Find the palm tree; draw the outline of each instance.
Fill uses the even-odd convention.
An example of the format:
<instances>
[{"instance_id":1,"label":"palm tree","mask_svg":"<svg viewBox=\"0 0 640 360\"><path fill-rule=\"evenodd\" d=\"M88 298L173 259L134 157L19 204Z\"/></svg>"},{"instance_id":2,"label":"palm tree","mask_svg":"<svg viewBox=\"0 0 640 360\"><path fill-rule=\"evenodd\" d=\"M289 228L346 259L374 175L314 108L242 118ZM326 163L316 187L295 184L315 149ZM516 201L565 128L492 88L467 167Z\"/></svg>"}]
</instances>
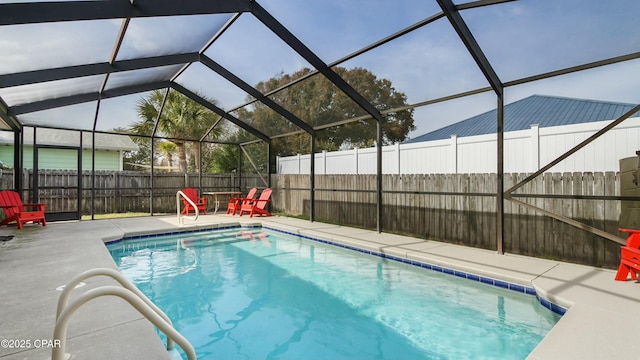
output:
<instances>
[{"instance_id":1,"label":"palm tree","mask_svg":"<svg viewBox=\"0 0 640 360\"><path fill-rule=\"evenodd\" d=\"M168 171L172 171L173 161L173 155L175 152L177 148L176 144L170 141L162 141L158 146L158 150L165 155L166 159L167 159Z\"/></svg>"},{"instance_id":2,"label":"palm tree","mask_svg":"<svg viewBox=\"0 0 640 360\"><path fill-rule=\"evenodd\" d=\"M167 138L176 145L178 156L178 162L181 172L187 172L187 144L191 141L198 141L216 120L217 116L208 109L178 92L174 91L169 91L162 113L158 121L156 133L152 134L159 111L166 93L159 90L154 90L146 97L141 98L138 102L137 109L140 121L133 124L130 130L132 134ZM199 148L195 142L192 150L197 160L199 157ZM222 132L222 127L217 127L213 135L217 137ZM199 94L199 96L215 105L215 101ZM199 171L200 164L196 161L196 171Z\"/></svg>"}]
</instances>

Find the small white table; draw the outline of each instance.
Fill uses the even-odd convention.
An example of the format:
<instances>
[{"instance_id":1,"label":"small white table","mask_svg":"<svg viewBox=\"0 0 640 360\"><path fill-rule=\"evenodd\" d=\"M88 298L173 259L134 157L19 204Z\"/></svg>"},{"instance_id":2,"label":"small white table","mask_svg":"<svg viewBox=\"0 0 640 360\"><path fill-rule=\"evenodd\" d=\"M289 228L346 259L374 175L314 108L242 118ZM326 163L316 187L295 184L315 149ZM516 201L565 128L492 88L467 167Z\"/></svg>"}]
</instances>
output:
<instances>
[{"instance_id":1,"label":"small white table","mask_svg":"<svg viewBox=\"0 0 640 360\"><path fill-rule=\"evenodd\" d=\"M229 195L233 196L234 195L239 195L243 194L239 191L220 191L218 192L203 192L203 195L213 195L214 197L214 204L215 206L214 211L214 215L216 214L219 208L220 204L219 200L220 196L224 196Z\"/></svg>"}]
</instances>

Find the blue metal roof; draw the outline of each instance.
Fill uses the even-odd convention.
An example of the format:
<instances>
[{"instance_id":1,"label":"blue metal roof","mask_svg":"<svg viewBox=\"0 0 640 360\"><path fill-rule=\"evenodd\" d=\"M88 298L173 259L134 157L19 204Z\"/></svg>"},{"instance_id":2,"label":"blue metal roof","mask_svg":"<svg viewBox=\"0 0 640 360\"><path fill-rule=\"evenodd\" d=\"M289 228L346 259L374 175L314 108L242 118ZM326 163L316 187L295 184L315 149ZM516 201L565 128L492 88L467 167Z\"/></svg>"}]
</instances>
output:
<instances>
[{"instance_id":1,"label":"blue metal roof","mask_svg":"<svg viewBox=\"0 0 640 360\"><path fill-rule=\"evenodd\" d=\"M504 132L528 129L534 124L538 124L541 128L609 120L616 119L633 108L635 104L619 103L538 95L533 95L504 106ZM459 122L428 133L406 141L403 143L411 143L444 139L449 139L453 134L462 137L496 133L497 110L495 109ZM633 115L639 116L640 112Z\"/></svg>"}]
</instances>

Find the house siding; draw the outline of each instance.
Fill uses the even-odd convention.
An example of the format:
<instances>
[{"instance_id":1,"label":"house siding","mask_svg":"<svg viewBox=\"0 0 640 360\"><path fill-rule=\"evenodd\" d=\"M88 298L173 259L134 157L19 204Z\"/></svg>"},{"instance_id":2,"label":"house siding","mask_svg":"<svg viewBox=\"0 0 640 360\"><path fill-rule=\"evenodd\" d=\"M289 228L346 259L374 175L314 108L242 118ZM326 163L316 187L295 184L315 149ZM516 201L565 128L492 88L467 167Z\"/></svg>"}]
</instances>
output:
<instances>
[{"instance_id":1,"label":"house siding","mask_svg":"<svg viewBox=\"0 0 640 360\"><path fill-rule=\"evenodd\" d=\"M63 149L40 148L39 153L39 157L40 169L77 170L77 160L75 151L71 151ZM95 157L96 170L112 170L116 171L121 170L120 155L120 151L112 150L96 150ZM0 160L8 167L14 167L13 160L13 145L0 146ZM33 147L24 145L24 151L23 168L28 169L33 169ZM92 170L92 158L90 149L84 149L82 152L82 164L83 170Z\"/></svg>"}]
</instances>

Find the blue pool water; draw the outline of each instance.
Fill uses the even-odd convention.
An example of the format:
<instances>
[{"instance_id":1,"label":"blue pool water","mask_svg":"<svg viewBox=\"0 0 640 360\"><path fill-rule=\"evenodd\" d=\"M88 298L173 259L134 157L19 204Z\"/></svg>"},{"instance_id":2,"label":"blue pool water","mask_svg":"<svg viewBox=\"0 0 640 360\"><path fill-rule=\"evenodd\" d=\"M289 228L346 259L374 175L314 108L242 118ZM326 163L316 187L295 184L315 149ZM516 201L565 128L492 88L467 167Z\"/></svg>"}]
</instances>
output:
<instances>
[{"instance_id":1,"label":"blue pool water","mask_svg":"<svg viewBox=\"0 0 640 360\"><path fill-rule=\"evenodd\" d=\"M175 326L195 347L199 359L513 359L524 359L559 319L558 315L541 306L533 296L402 263L268 230L239 228L116 242L108 247L119 268L129 278L171 318Z\"/></svg>"}]
</instances>

